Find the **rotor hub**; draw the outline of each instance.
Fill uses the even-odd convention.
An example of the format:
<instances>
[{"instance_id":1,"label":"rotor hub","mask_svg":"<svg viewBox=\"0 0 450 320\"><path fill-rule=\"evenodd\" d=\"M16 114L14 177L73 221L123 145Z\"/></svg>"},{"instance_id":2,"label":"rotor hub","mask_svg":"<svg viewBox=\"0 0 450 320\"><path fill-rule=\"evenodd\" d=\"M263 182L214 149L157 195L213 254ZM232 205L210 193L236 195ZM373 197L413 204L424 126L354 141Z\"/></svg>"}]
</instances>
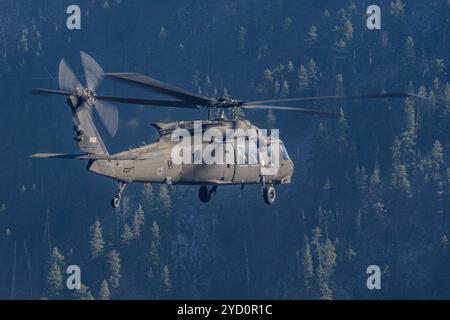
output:
<instances>
[{"instance_id":1,"label":"rotor hub","mask_svg":"<svg viewBox=\"0 0 450 320\"><path fill-rule=\"evenodd\" d=\"M211 105L212 107L221 109L224 108L232 108L241 106L243 103L244 102L239 100L223 97L217 97L215 102Z\"/></svg>"}]
</instances>

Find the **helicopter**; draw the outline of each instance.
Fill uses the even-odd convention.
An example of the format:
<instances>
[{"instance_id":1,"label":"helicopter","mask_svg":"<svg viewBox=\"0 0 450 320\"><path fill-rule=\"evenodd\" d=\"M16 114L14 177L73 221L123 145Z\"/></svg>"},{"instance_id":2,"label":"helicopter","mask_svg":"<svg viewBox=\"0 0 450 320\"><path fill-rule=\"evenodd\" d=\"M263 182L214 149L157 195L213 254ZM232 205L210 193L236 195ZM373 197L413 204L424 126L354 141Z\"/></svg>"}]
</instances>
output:
<instances>
[{"instance_id":1,"label":"helicopter","mask_svg":"<svg viewBox=\"0 0 450 320\"><path fill-rule=\"evenodd\" d=\"M81 52L81 60L84 71L86 86L82 85L64 58L60 60L58 77L60 89L49 89L39 88L32 90L34 94L53 94L65 96L73 116L75 139L81 153L37 153L29 156L33 158L58 159L71 159L88 161L86 170L117 181L116 191L111 201L112 208L119 208L125 187L133 182L148 183L161 183L177 185L194 185L199 187L198 196L201 202L206 203L217 193L218 186L233 185L240 185L242 190L248 184L261 185L264 202L270 205L274 203L276 198L275 186L291 183L294 165L282 140L277 137L263 137L257 141L257 149L248 147L251 141L245 133L251 131L261 137L261 130L246 119L227 120L224 115L224 111L239 108L246 110L272 110L289 111L321 118L330 118L339 119L342 114L319 110L279 105L276 103L323 101L333 101L357 99L390 98L416 96L410 93L387 93L339 96L323 96L249 101L245 101L223 97L212 98L188 91L141 74L133 73L105 73L95 60L86 53ZM208 110L208 119L196 121L158 122L153 124L159 134L158 140L150 144L112 154L109 153L94 122L93 111L97 112L100 120L109 134L114 137L118 128L118 110L112 103L116 103L200 110ZM146 88L172 98L168 100L161 100L99 95L95 91L105 77ZM183 142L185 146L193 146L184 154L184 158L198 160L197 151L203 151L212 145L218 144L225 150L219 157L231 156L231 161L208 163L203 160L182 162L174 161L173 149ZM195 147L193 142L183 139L173 140L179 129L193 137L197 128L201 134L213 129L216 135L210 139L202 139ZM237 143L237 139L215 139L221 135L226 135L229 130L240 131L243 144ZM216 111L217 116L213 116L212 111Z\"/></svg>"}]
</instances>

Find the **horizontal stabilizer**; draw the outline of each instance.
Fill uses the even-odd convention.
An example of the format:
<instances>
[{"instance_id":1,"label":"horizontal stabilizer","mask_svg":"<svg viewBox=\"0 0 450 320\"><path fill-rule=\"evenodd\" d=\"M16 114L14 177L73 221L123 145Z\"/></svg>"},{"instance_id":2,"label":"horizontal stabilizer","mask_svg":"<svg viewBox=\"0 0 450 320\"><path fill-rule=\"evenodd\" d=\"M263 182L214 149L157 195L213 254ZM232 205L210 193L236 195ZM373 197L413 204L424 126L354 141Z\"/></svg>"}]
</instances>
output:
<instances>
[{"instance_id":1,"label":"horizontal stabilizer","mask_svg":"<svg viewBox=\"0 0 450 320\"><path fill-rule=\"evenodd\" d=\"M87 160L143 160L147 157L142 156L124 155L116 155L94 154L80 154L58 153L39 153L29 156L35 158L43 158L47 159L52 158L64 159Z\"/></svg>"}]
</instances>

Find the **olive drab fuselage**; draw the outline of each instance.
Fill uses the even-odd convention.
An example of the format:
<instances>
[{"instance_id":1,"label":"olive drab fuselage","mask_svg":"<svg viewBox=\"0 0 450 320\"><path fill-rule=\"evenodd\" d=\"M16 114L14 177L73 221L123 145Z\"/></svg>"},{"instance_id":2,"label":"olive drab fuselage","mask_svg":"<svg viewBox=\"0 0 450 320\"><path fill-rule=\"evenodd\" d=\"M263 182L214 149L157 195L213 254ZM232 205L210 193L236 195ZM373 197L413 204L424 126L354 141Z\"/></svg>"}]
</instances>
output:
<instances>
[{"instance_id":1,"label":"olive drab fuselage","mask_svg":"<svg viewBox=\"0 0 450 320\"><path fill-rule=\"evenodd\" d=\"M218 163L206 164L203 160L198 163L179 163L172 161L172 150L178 142L171 139L171 134L174 129L182 127L192 129L193 122L176 122L172 123L158 123L154 124L161 136L157 142L122 152L114 155L131 160L91 160L88 165L88 170L114 179L126 182L161 183L176 184L213 185L242 184L277 184L290 183L293 172L293 164L289 157L281 140L279 140L281 150L277 168L273 170L266 170L264 163L259 161L255 164L249 164L248 147L245 152L244 161L237 161L238 153L236 141L224 142L229 144L229 150L234 152L234 161L230 163ZM205 127L213 127L220 130L233 129L259 129L246 120L236 120L232 121L222 120L203 121ZM203 142L202 150L211 142Z\"/></svg>"}]
</instances>

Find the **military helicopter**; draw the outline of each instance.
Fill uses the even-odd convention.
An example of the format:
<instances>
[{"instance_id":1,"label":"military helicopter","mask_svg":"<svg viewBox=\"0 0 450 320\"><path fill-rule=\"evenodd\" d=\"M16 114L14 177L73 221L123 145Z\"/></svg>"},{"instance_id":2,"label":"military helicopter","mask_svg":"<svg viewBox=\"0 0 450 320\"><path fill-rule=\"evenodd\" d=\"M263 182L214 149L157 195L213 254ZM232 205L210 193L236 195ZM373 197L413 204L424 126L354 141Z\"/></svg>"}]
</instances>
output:
<instances>
[{"instance_id":1,"label":"military helicopter","mask_svg":"<svg viewBox=\"0 0 450 320\"><path fill-rule=\"evenodd\" d=\"M65 96L73 117L75 138L81 153L37 153L30 156L34 158L51 158L87 160L87 170L117 181L117 190L111 201L112 208L118 208L126 186L132 182L195 185L199 186L198 196L201 202L209 202L219 186L234 185L261 184L264 201L269 205L274 203L276 198L275 185L291 183L294 166L281 139L277 138L266 138L263 143L269 151L269 159L275 157L277 165L274 171L268 161L262 161L251 164L249 160L259 158L260 154L249 149L242 151L234 140L225 143L228 153L234 154L233 162L207 164L203 161L191 163L174 163L172 149L181 142L171 139L173 132L178 129L183 129L193 134L195 127L195 121L158 122L153 124L159 134L159 141L110 155L93 121L93 109L97 113L105 128L111 136L115 136L118 126L118 109L109 103L119 103L199 110L208 110L208 119L201 121L201 132L212 128L223 133L231 129L253 130L259 133L260 129L244 119L226 120L224 114L225 110L240 108L246 110L273 110L290 111L322 118L339 118L340 114L326 111L276 105L277 103L359 99L405 97L413 95L408 93L390 93L344 96L329 96L277 99L256 101L243 101L223 97L209 98L136 73L105 73L95 60L86 53L80 52L86 83L84 88L64 58L60 61L58 78L60 89L33 89L33 94L53 94ZM106 76L111 78L143 87L176 99L160 100L98 95L95 90ZM201 148L205 148L216 141L201 141ZM270 155L271 145L278 145L280 150ZM214 109L219 116L212 117ZM244 161L236 161L237 157Z\"/></svg>"}]
</instances>

